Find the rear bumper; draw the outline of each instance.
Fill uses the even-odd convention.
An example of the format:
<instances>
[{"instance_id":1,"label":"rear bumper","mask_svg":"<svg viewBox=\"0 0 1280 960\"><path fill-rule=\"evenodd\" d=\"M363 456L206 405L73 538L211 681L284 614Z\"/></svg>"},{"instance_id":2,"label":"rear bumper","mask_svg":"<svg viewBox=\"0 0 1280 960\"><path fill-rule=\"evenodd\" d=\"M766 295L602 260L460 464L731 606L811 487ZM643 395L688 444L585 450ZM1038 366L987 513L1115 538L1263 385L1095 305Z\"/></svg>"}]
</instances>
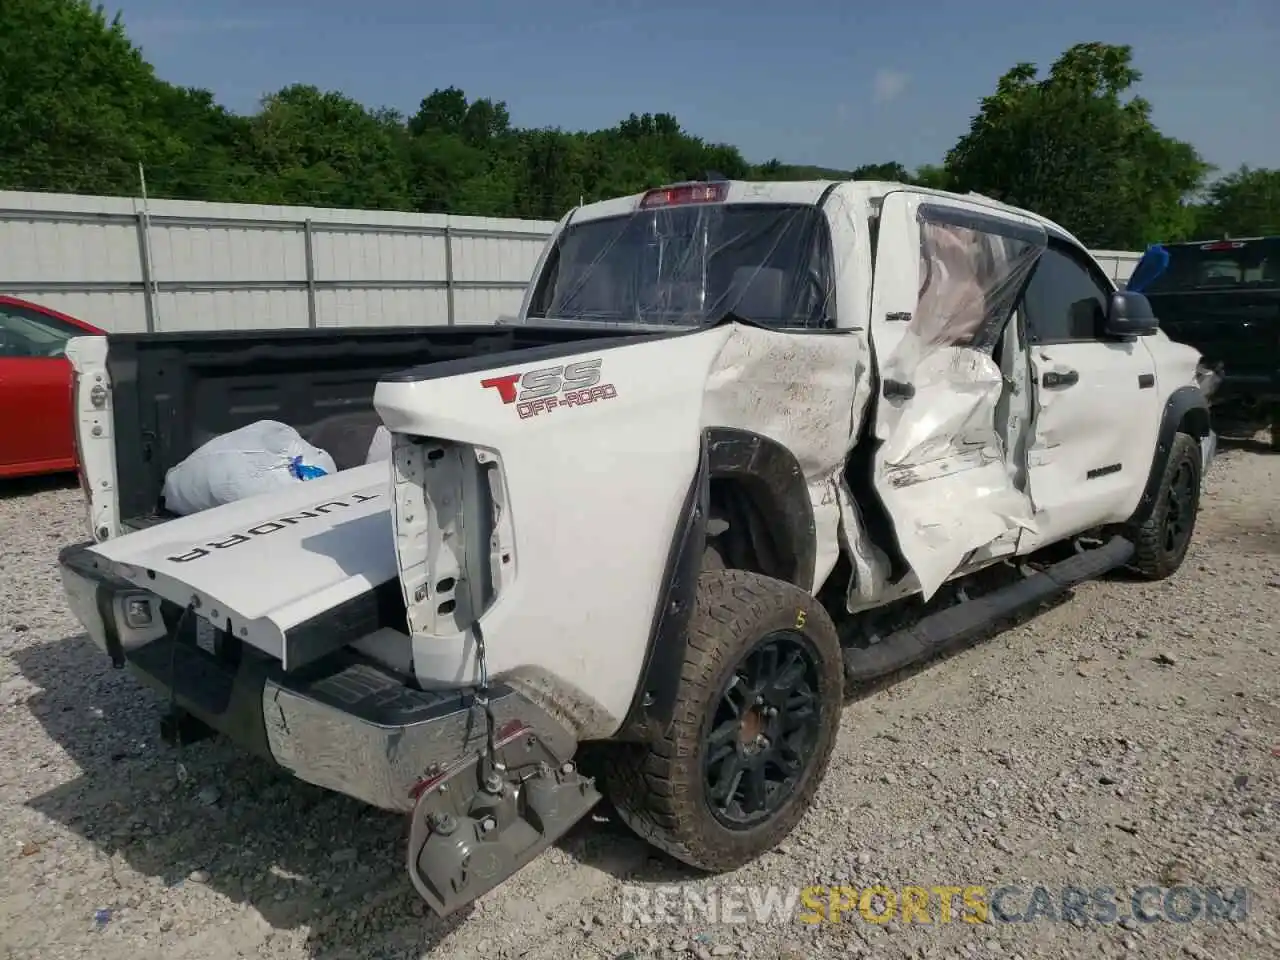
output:
<instances>
[{"instance_id":1,"label":"rear bumper","mask_svg":"<svg viewBox=\"0 0 1280 960\"><path fill-rule=\"evenodd\" d=\"M81 545L63 550L58 559L69 606L101 649L181 708L246 749L279 764L300 779L391 811L412 811L418 786L428 777L483 747L487 733L486 718L469 689L428 692L411 687L394 673L346 648L295 671L285 672L278 661L222 632L212 653L197 643L198 617L181 618L181 611L127 582L111 577ZM488 692L498 731L520 724L531 729L554 754L568 761L577 747L572 734L538 706L508 687L496 686ZM150 607L152 623L141 627L144 600Z\"/></svg>"}]
</instances>

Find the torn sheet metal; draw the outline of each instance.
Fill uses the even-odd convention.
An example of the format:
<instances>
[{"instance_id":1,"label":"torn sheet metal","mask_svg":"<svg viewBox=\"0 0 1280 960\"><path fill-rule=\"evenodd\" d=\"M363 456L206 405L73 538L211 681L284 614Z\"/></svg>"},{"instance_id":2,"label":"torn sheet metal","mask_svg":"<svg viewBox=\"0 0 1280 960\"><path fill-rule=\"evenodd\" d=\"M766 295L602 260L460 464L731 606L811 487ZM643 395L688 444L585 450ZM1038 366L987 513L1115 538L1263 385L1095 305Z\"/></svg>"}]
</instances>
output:
<instances>
[{"instance_id":1,"label":"torn sheet metal","mask_svg":"<svg viewBox=\"0 0 1280 960\"><path fill-rule=\"evenodd\" d=\"M529 314L583 322L694 328L737 318L711 370L702 404L701 425L748 429L776 440L797 455L813 505L817 540L816 583L822 583L844 547L854 566L849 605L870 603L888 588L889 559L868 540L856 498L845 478L845 464L864 417L874 409L879 449L874 459L873 482L893 522L905 559L927 596L971 557L1012 551L1033 514L1013 449L1020 441L1021 408L1008 402L1007 382L1026 373L995 354L1017 295L1046 244L1045 232L1033 219L983 203L908 191L887 194L882 203L869 332L835 329L835 315L861 315L868 293L840 283L843 275L866 278L866 248L846 242L865 233L864 211L834 202L825 211L815 196L788 200L770 191L742 197L740 184L698 183L651 192L639 200L619 201L617 214L568 223L529 302ZM870 407L870 385L889 389Z\"/></svg>"},{"instance_id":2,"label":"torn sheet metal","mask_svg":"<svg viewBox=\"0 0 1280 960\"><path fill-rule=\"evenodd\" d=\"M1031 500L1017 484L1017 460L1006 447L1007 427L997 419L1015 412L1001 402L1009 391L1001 364L994 356L1021 290L1048 242L1043 228L1028 218L966 201L903 193L887 194L882 209L872 311L872 338L880 376L874 433L881 442L875 456L875 484L893 522L902 552L927 599L977 551L1001 540L1013 552L1019 529L1033 529Z\"/></svg>"},{"instance_id":3,"label":"torn sheet metal","mask_svg":"<svg viewBox=\"0 0 1280 960\"><path fill-rule=\"evenodd\" d=\"M998 349L998 360L1005 385L996 409L996 429L1005 453L1006 468L1012 485L1020 492L1029 496L1034 510L1035 495L1029 484L1028 469L1028 452L1034 440L1035 392L1033 386L1033 375L1024 320L1021 313L1015 313L1007 324Z\"/></svg>"},{"instance_id":4,"label":"torn sheet metal","mask_svg":"<svg viewBox=\"0 0 1280 960\"><path fill-rule=\"evenodd\" d=\"M815 196L787 201L785 188L697 183L683 188L699 194L676 205L618 211L620 215L568 224L559 242L559 259L542 295L530 294L530 313L570 320L636 325L697 327L731 316L747 322L730 324L725 344L712 366L703 401L701 425L746 429L779 442L799 460L813 508L816 533L815 583L821 585L838 559L842 542L850 543L860 589L884 581L884 571L873 570L875 552L858 525L843 471L872 379L866 329L834 330L835 298L843 270L865 269L868 245L840 244L831 243L832 227ZM833 203L833 216L847 218L850 238L866 232L848 208ZM841 306L842 311L862 313L866 299ZM850 255L836 263L835 249ZM716 201L727 190L728 203ZM750 196L731 193L745 188Z\"/></svg>"},{"instance_id":5,"label":"torn sheet metal","mask_svg":"<svg viewBox=\"0 0 1280 960\"><path fill-rule=\"evenodd\" d=\"M814 584L823 583L841 554L842 498L849 498L843 474L851 436L855 434L853 412L870 380L869 357L865 336L860 331L828 336L804 336L736 323L711 368L704 392L702 424L748 430L778 441L796 457L804 476L814 514L816 545Z\"/></svg>"}]
</instances>

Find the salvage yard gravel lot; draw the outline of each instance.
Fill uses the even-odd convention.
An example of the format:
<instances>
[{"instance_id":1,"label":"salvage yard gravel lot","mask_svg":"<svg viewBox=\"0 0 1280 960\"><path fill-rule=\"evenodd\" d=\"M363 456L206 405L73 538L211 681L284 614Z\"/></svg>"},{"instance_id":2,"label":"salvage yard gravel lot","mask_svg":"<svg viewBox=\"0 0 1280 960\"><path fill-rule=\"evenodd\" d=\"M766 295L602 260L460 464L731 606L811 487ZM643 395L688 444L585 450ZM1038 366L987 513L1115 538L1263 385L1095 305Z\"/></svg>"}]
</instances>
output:
<instances>
[{"instance_id":1,"label":"salvage yard gravel lot","mask_svg":"<svg viewBox=\"0 0 1280 960\"><path fill-rule=\"evenodd\" d=\"M293 780L222 742L204 742L177 752L157 740L163 702L90 645L65 607L53 562L59 545L84 539L80 490L49 483L0 488L0 956L14 958L452 958L782 957L1001 958L1177 957L1260 960L1280 954L1280 458L1247 441L1225 449L1209 475L1197 536L1183 570L1165 583L1094 582L1034 619L852 701L818 806L779 850L717 882L694 876L633 838L604 811L461 916L444 923L429 916L404 875L404 820ZM623 894L630 886L685 883L708 889L713 882L738 887L986 886L1115 888L1123 901L1141 885L1248 888L1247 915L1234 921L967 923L868 923L854 909L838 924L718 924L697 916L659 924L624 923Z\"/></svg>"}]
</instances>

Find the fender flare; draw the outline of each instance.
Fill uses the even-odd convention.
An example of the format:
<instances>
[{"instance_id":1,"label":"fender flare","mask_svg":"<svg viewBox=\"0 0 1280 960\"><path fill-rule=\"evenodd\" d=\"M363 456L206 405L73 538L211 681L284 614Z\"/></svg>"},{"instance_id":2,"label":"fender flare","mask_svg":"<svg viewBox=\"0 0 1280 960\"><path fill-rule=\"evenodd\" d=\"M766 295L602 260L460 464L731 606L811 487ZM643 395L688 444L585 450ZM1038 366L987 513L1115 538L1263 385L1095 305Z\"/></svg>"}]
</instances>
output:
<instances>
[{"instance_id":1,"label":"fender flare","mask_svg":"<svg viewBox=\"0 0 1280 960\"><path fill-rule=\"evenodd\" d=\"M706 544L712 479L730 479L747 485L755 499L762 502L780 552L788 559L789 581L811 592L816 561L816 531L812 505L803 472L794 455L779 442L749 431L716 427L703 430L698 467L688 490L674 534L656 604L644 660L631 705L615 739L639 741L666 729L672 721L686 648L686 629L691 617Z\"/></svg>"},{"instance_id":2,"label":"fender flare","mask_svg":"<svg viewBox=\"0 0 1280 960\"><path fill-rule=\"evenodd\" d=\"M1150 470L1143 493L1128 524L1138 527L1147 521L1154 509L1175 438L1179 431L1188 432L1199 441L1207 436L1211 428L1210 406L1202 391L1196 386L1188 385L1176 389L1167 399L1163 410Z\"/></svg>"}]
</instances>

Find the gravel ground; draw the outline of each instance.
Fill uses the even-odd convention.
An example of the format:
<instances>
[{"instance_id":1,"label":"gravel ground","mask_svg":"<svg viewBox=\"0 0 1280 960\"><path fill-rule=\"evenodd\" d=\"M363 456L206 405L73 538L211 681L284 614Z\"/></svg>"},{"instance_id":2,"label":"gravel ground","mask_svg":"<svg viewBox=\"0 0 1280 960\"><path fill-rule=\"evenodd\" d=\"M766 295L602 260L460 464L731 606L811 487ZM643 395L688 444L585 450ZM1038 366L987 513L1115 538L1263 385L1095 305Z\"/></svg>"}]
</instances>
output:
<instances>
[{"instance_id":1,"label":"gravel ground","mask_svg":"<svg viewBox=\"0 0 1280 960\"><path fill-rule=\"evenodd\" d=\"M737 887L1019 885L1012 909L1025 910L1029 888L1110 887L1127 894L1143 884L1248 887L1248 916L1239 922L993 923L872 924L851 913L839 925L712 923L700 917L655 925L626 922L623 892L667 883L707 889L709 883L658 857L602 814L451 923L428 918L403 873L403 820L291 780L223 743L202 743L177 754L156 739L162 703L82 638L61 597L53 561L58 545L81 539L83 516L79 490L45 484L0 490L0 944L12 958L356 958L459 957L594 958L691 956L945 958L1137 957L1262 958L1280 956L1280 841L1280 458L1248 444L1225 450L1208 478L1205 509L1190 557L1178 575L1161 584L1095 582L1033 620L852 702L819 804L783 848L718 883Z\"/></svg>"}]
</instances>

